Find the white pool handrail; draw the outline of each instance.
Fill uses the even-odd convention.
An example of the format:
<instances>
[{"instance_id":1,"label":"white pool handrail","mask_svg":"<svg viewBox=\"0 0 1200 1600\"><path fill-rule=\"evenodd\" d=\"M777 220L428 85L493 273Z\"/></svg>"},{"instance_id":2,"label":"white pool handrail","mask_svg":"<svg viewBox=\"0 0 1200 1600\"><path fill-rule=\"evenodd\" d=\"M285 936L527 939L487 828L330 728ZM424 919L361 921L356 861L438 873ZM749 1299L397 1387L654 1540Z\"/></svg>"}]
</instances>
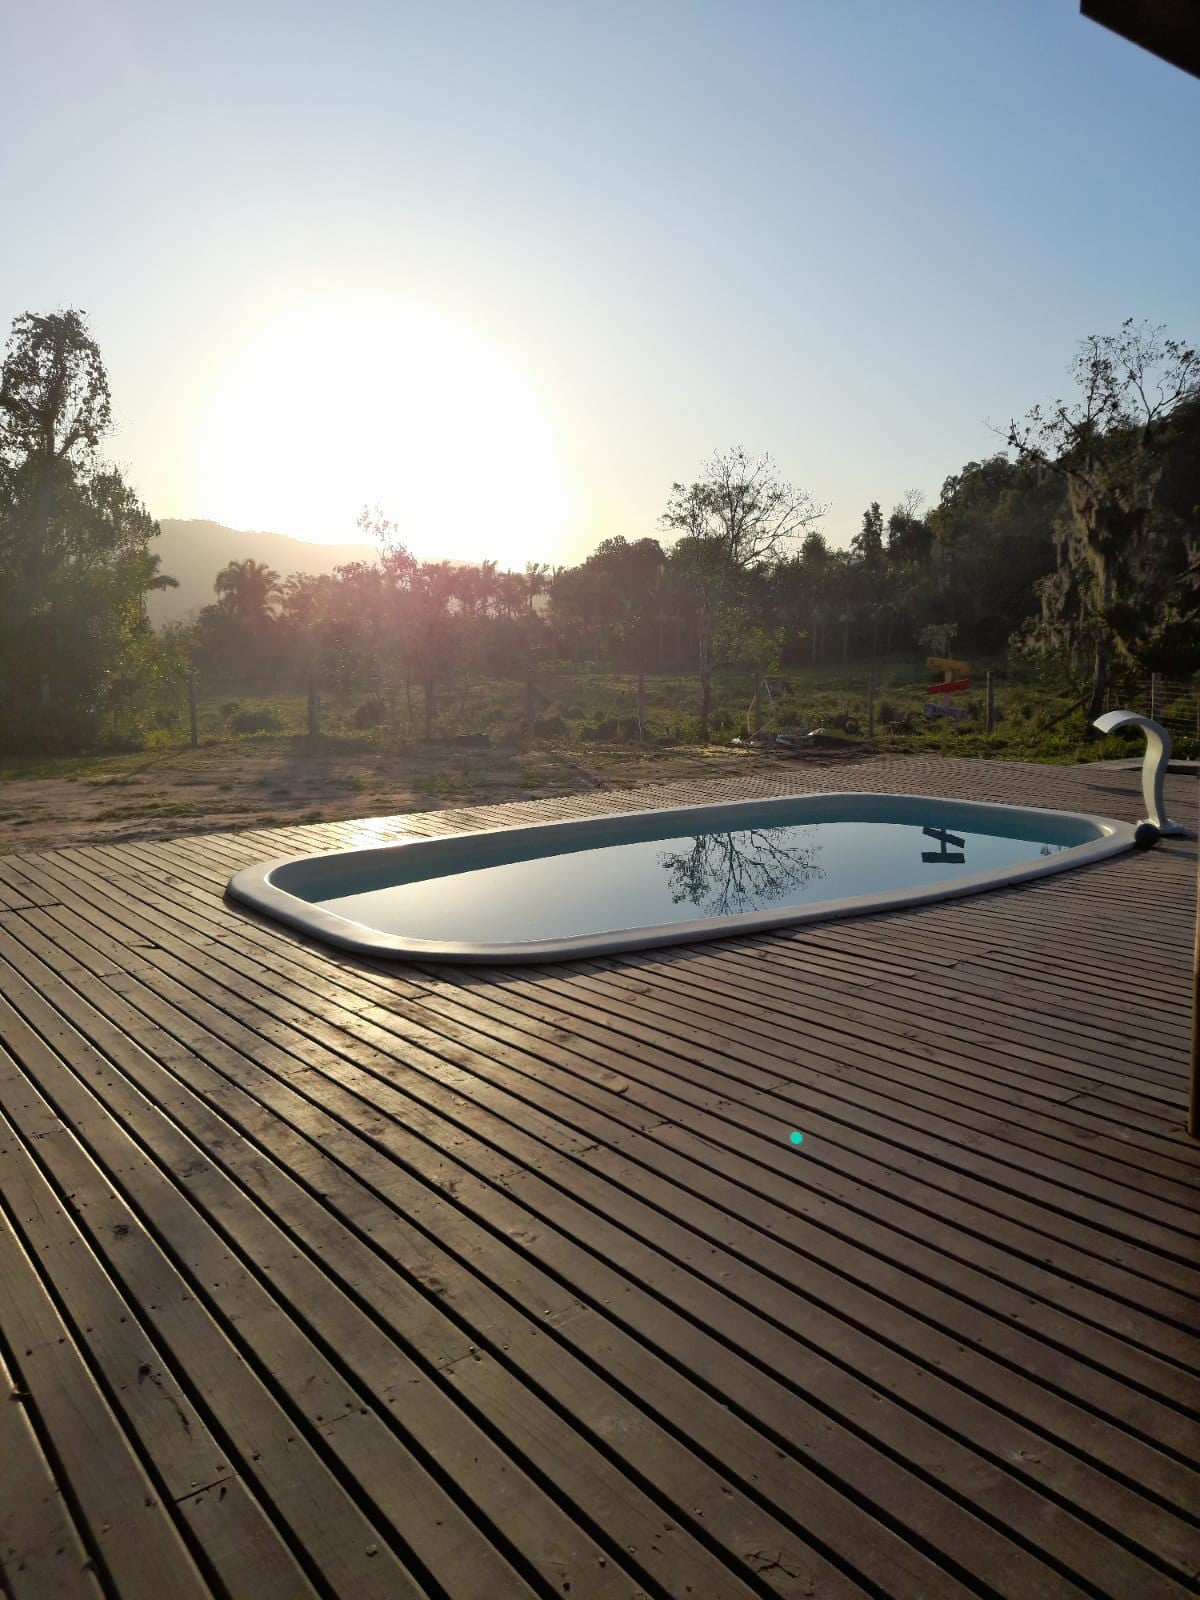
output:
<instances>
[{"instance_id":1,"label":"white pool handrail","mask_svg":"<svg viewBox=\"0 0 1200 1600\"><path fill-rule=\"evenodd\" d=\"M1164 780L1173 747L1168 730L1155 720L1130 711L1117 709L1105 714L1094 720L1093 727L1106 734L1122 727L1140 727L1146 736L1146 748L1142 771L1143 796L1148 810L1147 818L1163 836L1184 833L1183 825L1167 818L1164 797Z\"/></svg>"}]
</instances>

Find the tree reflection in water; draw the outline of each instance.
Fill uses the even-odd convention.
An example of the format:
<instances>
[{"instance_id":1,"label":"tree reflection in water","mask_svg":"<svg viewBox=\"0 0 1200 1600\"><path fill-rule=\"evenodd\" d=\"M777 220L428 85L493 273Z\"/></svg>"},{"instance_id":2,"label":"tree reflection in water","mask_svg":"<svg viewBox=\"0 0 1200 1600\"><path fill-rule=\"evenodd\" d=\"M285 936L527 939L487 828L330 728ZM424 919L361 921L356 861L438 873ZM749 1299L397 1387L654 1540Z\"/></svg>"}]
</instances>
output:
<instances>
[{"instance_id":1,"label":"tree reflection in water","mask_svg":"<svg viewBox=\"0 0 1200 1600\"><path fill-rule=\"evenodd\" d=\"M695 836L690 850L678 853L663 852L657 859L669 877L673 904L689 902L708 916L743 913L778 902L784 893L826 875L817 862L822 847L818 843L786 844L783 838L815 834L815 828L800 830L744 830Z\"/></svg>"}]
</instances>

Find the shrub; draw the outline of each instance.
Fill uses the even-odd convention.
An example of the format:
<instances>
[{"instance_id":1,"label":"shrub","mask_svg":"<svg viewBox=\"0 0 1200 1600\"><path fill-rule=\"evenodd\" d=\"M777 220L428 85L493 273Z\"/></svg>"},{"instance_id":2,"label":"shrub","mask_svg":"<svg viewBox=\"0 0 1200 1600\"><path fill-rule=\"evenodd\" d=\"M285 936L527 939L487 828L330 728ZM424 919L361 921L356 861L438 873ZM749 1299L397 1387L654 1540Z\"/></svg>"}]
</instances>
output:
<instances>
[{"instance_id":1,"label":"shrub","mask_svg":"<svg viewBox=\"0 0 1200 1600\"><path fill-rule=\"evenodd\" d=\"M638 729L636 717L623 717L621 718L608 718L594 724L585 726L580 729L580 739L584 742L614 742L637 739Z\"/></svg>"},{"instance_id":2,"label":"shrub","mask_svg":"<svg viewBox=\"0 0 1200 1600\"><path fill-rule=\"evenodd\" d=\"M114 754L125 754L139 752L145 748L145 737L143 731L137 725L131 725L123 729L110 730L97 739L94 747L99 753Z\"/></svg>"},{"instance_id":3,"label":"shrub","mask_svg":"<svg viewBox=\"0 0 1200 1600\"><path fill-rule=\"evenodd\" d=\"M97 719L87 711L74 706L0 703L0 750L16 753L62 754L95 748L97 736Z\"/></svg>"},{"instance_id":4,"label":"shrub","mask_svg":"<svg viewBox=\"0 0 1200 1600\"><path fill-rule=\"evenodd\" d=\"M388 709L385 702L378 698L370 698L355 709L352 719L354 728L361 730L379 727L388 721Z\"/></svg>"},{"instance_id":5,"label":"shrub","mask_svg":"<svg viewBox=\"0 0 1200 1600\"><path fill-rule=\"evenodd\" d=\"M241 710L232 715L229 722L230 731L236 735L249 735L284 731L285 723L276 710L269 707L260 707Z\"/></svg>"},{"instance_id":6,"label":"shrub","mask_svg":"<svg viewBox=\"0 0 1200 1600\"><path fill-rule=\"evenodd\" d=\"M534 733L536 737L546 739L560 739L565 738L567 731L567 725L563 718L556 716L549 716L535 720L534 727Z\"/></svg>"}]
</instances>

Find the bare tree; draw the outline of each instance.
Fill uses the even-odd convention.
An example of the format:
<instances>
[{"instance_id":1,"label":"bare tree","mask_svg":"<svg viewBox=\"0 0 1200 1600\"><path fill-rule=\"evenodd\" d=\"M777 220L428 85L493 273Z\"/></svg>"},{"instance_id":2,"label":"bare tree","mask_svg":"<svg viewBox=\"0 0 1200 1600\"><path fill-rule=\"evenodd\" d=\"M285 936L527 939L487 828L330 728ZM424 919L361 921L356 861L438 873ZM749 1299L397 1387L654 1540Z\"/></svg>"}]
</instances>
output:
<instances>
[{"instance_id":1,"label":"bare tree","mask_svg":"<svg viewBox=\"0 0 1200 1600\"><path fill-rule=\"evenodd\" d=\"M751 571L781 557L790 545L812 530L828 508L817 504L809 493L781 479L769 455L752 459L739 447L715 454L704 464L702 477L688 486L675 482L661 524L678 535L671 560L694 596L701 686L701 730L704 740L709 738L715 641L732 611L744 600L745 578ZM724 628L730 637L737 630Z\"/></svg>"},{"instance_id":2,"label":"bare tree","mask_svg":"<svg viewBox=\"0 0 1200 1600\"><path fill-rule=\"evenodd\" d=\"M687 903L699 908L705 916L721 916L762 909L781 902L789 894L826 875L819 863L821 847L812 837L814 830L799 830L792 843L782 829L748 829L741 832L693 836L689 850L675 853L663 851L657 858L659 866L666 872L674 904Z\"/></svg>"},{"instance_id":3,"label":"bare tree","mask_svg":"<svg viewBox=\"0 0 1200 1600\"><path fill-rule=\"evenodd\" d=\"M904 490L899 500L893 508L893 516L899 516L910 521L914 521L918 519L926 500L924 492L915 487Z\"/></svg>"},{"instance_id":4,"label":"bare tree","mask_svg":"<svg viewBox=\"0 0 1200 1600\"><path fill-rule=\"evenodd\" d=\"M816 503L807 491L798 489L780 477L769 454L752 459L739 447L714 454L702 467L702 477L688 487L676 482L661 523L681 536L714 540L731 567L743 570L783 554L790 542L802 538L829 509Z\"/></svg>"}]
</instances>

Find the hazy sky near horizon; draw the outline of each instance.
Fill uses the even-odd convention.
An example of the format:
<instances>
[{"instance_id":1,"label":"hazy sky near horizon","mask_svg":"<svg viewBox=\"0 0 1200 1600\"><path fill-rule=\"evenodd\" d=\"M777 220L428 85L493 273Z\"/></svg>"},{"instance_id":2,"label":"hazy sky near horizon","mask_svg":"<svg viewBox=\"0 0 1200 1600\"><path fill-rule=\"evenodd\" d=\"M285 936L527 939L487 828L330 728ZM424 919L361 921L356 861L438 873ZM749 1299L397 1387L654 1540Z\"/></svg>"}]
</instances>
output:
<instances>
[{"instance_id":1,"label":"hazy sky near horizon","mask_svg":"<svg viewBox=\"0 0 1200 1600\"><path fill-rule=\"evenodd\" d=\"M10 67L0 110L7 230L0 261L0 323L26 311L84 307L107 364L119 428L109 446L156 517L203 517L313 539L354 539L359 507L378 501L418 555L570 562L607 534L653 535L674 479L691 480L714 449L740 443L831 506L825 531L844 545L873 498L888 507L910 486L936 500L944 476L1000 447L988 426L1062 391L1076 341L1133 315L1200 339L1200 83L1080 17L1076 0L805 0L410 3L399 1L61 0L57 6L9 8L1 28Z\"/></svg>"}]
</instances>

